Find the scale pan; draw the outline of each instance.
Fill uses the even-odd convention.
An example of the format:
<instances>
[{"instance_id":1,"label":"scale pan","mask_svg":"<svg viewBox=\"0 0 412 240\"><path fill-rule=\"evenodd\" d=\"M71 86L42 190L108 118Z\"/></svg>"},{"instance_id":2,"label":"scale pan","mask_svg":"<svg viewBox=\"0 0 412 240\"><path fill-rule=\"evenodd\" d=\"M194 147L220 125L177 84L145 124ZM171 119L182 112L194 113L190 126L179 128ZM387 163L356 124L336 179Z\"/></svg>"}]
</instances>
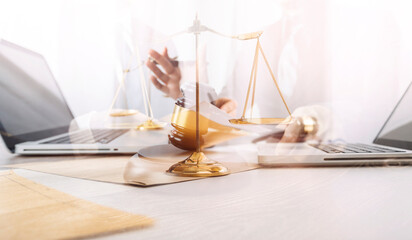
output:
<instances>
[{"instance_id":1,"label":"scale pan","mask_svg":"<svg viewBox=\"0 0 412 240\"><path fill-rule=\"evenodd\" d=\"M286 125L291 123L293 119L289 117L287 118L246 118L234 119L230 119L229 122L233 124L245 124L264 125Z\"/></svg>"},{"instance_id":2,"label":"scale pan","mask_svg":"<svg viewBox=\"0 0 412 240\"><path fill-rule=\"evenodd\" d=\"M122 117L134 115L138 113L138 111L136 110L120 110L118 111L114 111L110 113L110 116L113 117Z\"/></svg>"},{"instance_id":3,"label":"scale pan","mask_svg":"<svg viewBox=\"0 0 412 240\"><path fill-rule=\"evenodd\" d=\"M167 123L161 122L155 122L149 119L145 122L141 124L136 127L136 130L142 130L140 131L147 130L156 130L163 129Z\"/></svg>"}]
</instances>

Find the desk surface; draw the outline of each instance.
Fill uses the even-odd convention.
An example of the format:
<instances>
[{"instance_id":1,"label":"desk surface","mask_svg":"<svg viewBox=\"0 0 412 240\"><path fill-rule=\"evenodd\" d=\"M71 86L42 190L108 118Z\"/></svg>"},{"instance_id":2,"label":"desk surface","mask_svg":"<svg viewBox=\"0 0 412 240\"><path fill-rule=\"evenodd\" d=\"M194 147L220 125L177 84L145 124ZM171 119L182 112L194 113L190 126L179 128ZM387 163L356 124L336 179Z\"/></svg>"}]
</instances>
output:
<instances>
[{"instance_id":1,"label":"desk surface","mask_svg":"<svg viewBox=\"0 0 412 240\"><path fill-rule=\"evenodd\" d=\"M103 237L98 239L259 239L410 239L412 232L410 225L412 221L412 167L359 167L355 168L290 168L262 169L225 176L175 184L145 188L83 180L17 169L16 173L31 180L84 199L103 205L138 214L143 214L155 219L155 225L150 228ZM7 157L3 154L0 163L5 163Z\"/></svg>"}]
</instances>

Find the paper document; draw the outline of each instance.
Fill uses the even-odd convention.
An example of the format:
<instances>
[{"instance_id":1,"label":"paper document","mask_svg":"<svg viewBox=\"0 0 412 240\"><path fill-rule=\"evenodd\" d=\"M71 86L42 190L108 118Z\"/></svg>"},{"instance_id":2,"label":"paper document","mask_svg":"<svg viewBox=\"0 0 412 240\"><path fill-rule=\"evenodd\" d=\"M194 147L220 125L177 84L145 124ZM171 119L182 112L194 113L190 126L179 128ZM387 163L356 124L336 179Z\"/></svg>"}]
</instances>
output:
<instances>
[{"instance_id":1,"label":"paper document","mask_svg":"<svg viewBox=\"0 0 412 240\"><path fill-rule=\"evenodd\" d=\"M208 102L201 102L199 107L200 109L200 114L209 119L215 122L225 126L243 130L248 132L259 133L259 134L271 132L282 131L285 129L285 125L261 125L257 124L253 125L248 125L232 124L228 121L234 117L221 110L212 104ZM195 111L195 106L193 106L189 109Z\"/></svg>"},{"instance_id":2,"label":"paper document","mask_svg":"<svg viewBox=\"0 0 412 240\"><path fill-rule=\"evenodd\" d=\"M161 152L157 147L149 148L142 152L149 158L132 157L128 155L122 156L79 156L19 157L15 157L12 161L24 160L24 163L9 165L7 167L14 168L18 168L76 178L120 184L130 184L142 186L150 186L162 184L168 184L191 180L195 180L200 178L187 178L169 175L165 171L173 164L189 156L190 152L178 149L170 145L161 145ZM258 168L256 146L253 144L247 144L247 146L243 145L223 146L206 149L207 156L224 164L230 169L231 173L235 173ZM146 175L136 175L136 171L140 173L145 172ZM156 155L152 154L152 150L158 151ZM161 163L154 159L162 159ZM124 175L130 176L124 180ZM153 176L161 176L159 178Z\"/></svg>"}]
</instances>

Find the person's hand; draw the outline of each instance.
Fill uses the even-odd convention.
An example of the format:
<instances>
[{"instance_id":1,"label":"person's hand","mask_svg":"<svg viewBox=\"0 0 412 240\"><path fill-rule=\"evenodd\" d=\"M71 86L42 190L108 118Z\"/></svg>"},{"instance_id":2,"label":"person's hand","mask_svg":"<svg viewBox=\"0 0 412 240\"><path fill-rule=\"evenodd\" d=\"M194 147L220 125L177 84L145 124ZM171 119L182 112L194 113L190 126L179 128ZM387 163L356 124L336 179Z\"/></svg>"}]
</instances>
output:
<instances>
[{"instance_id":1,"label":"person's hand","mask_svg":"<svg viewBox=\"0 0 412 240\"><path fill-rule=\"evenodd\" d=\"M285 143L286 142L303 142L311 140L315 140L317 139L317 135L316 135L318 128L318 124L315 118L307 116L302 116L304 117L298 117L294 119L292 123L287 126L283 135L279 142L281 142Z\"/></svg>"},{"instance_id":2,"label":"person's hand","mask_svg":"<svg viewBox=\"0 0 412 240\"><path fill-rule=\"evenodd\" d=\"M299 117L295 119L285 128L285 129L284 133L280 140L280 142L285 143L302 142L305 141L304 124L301 118Z\"/></svg>"},{"instance_id":3,"label":"person's hand","mask_svg":"<svg viewBox=\"0 0 412 240\"><path fill-rule=\"evenodd\" d=\"M175 66L171 63L171 59L168 55L168 51L166 47L161 55L159 53L152 49L149 51L149 55L153 60L148 59L146 62L146 66L151 70L153 74L150 78L154 86L158 89L163 92L168 96L174 99L176 99L183 96L182 95L180 88L181 73L179 67ZM163 68L164 72L157 67L155 61Z\"/></svg>"},{"instance_id":4,"label":"person's hand","mask_svg":"<svg viewBox=\"0 0 412 240\"><path fill-rule=\"evenodd\" d=\"M315 119L311 117L297 117L290 123L286 127L284 132L279 132L256 139L255 142L265 140L268 142L295 143L293 142L304 142L310 140L316 140L317 138L316 132L318 127Z\"/></svg>"},{"instance_id":5,"label":"person's hand","mask_svg":"<svg viewBox=\"0 0 412 240\"><path fill-rule=\"evenodd\" d=\"M215 101L216 108L217 107L222 110L233 116L235 116L236 112L237 103L233 100L228 98L220 98Z\"/></svg>"}]
</instances>

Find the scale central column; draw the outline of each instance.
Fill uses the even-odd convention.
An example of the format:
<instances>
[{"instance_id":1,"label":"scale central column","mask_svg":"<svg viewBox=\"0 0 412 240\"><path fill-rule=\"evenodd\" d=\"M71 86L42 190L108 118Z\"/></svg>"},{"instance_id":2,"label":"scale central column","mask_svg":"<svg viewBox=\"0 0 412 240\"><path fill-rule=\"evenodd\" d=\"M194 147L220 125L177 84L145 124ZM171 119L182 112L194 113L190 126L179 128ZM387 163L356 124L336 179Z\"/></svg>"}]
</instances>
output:
<instances>
[{"instance_id":1,"label":"scale central column","mask_svg":"<svg viewBox=\"0 0 412 240\"><path fill-rule=\"evenodd\" d=\"M199 85L200 80L199 71L199 54L198 50L199 32L195 32L195 41L196 61L196 152L199 153L201 152L200 135L200 110L199 95L200 95L199 91L200 83Z\"/></svg>"},{"instance_id":2,"label":"scale central column","mask_svg":"<svg viewBox=\"0 0 412 240\"><path fill-rule=\"evenodd\" d=\"M195 35L196 66L196 119L195 117L196 125L195 124L196 130L195 129L196 138L196 151L191 154L188 158L171 166L166 172L181 176L202 177L217 176L226 175L230 173L230 172L226 167L219 163L215 161L208 159L202 151L201 147L200 134L200 109L199 94L200 90L199 61L199 36L202 27L196 15L193 26L192 25L191 30Z\"/></svg>"}]
</instances>

